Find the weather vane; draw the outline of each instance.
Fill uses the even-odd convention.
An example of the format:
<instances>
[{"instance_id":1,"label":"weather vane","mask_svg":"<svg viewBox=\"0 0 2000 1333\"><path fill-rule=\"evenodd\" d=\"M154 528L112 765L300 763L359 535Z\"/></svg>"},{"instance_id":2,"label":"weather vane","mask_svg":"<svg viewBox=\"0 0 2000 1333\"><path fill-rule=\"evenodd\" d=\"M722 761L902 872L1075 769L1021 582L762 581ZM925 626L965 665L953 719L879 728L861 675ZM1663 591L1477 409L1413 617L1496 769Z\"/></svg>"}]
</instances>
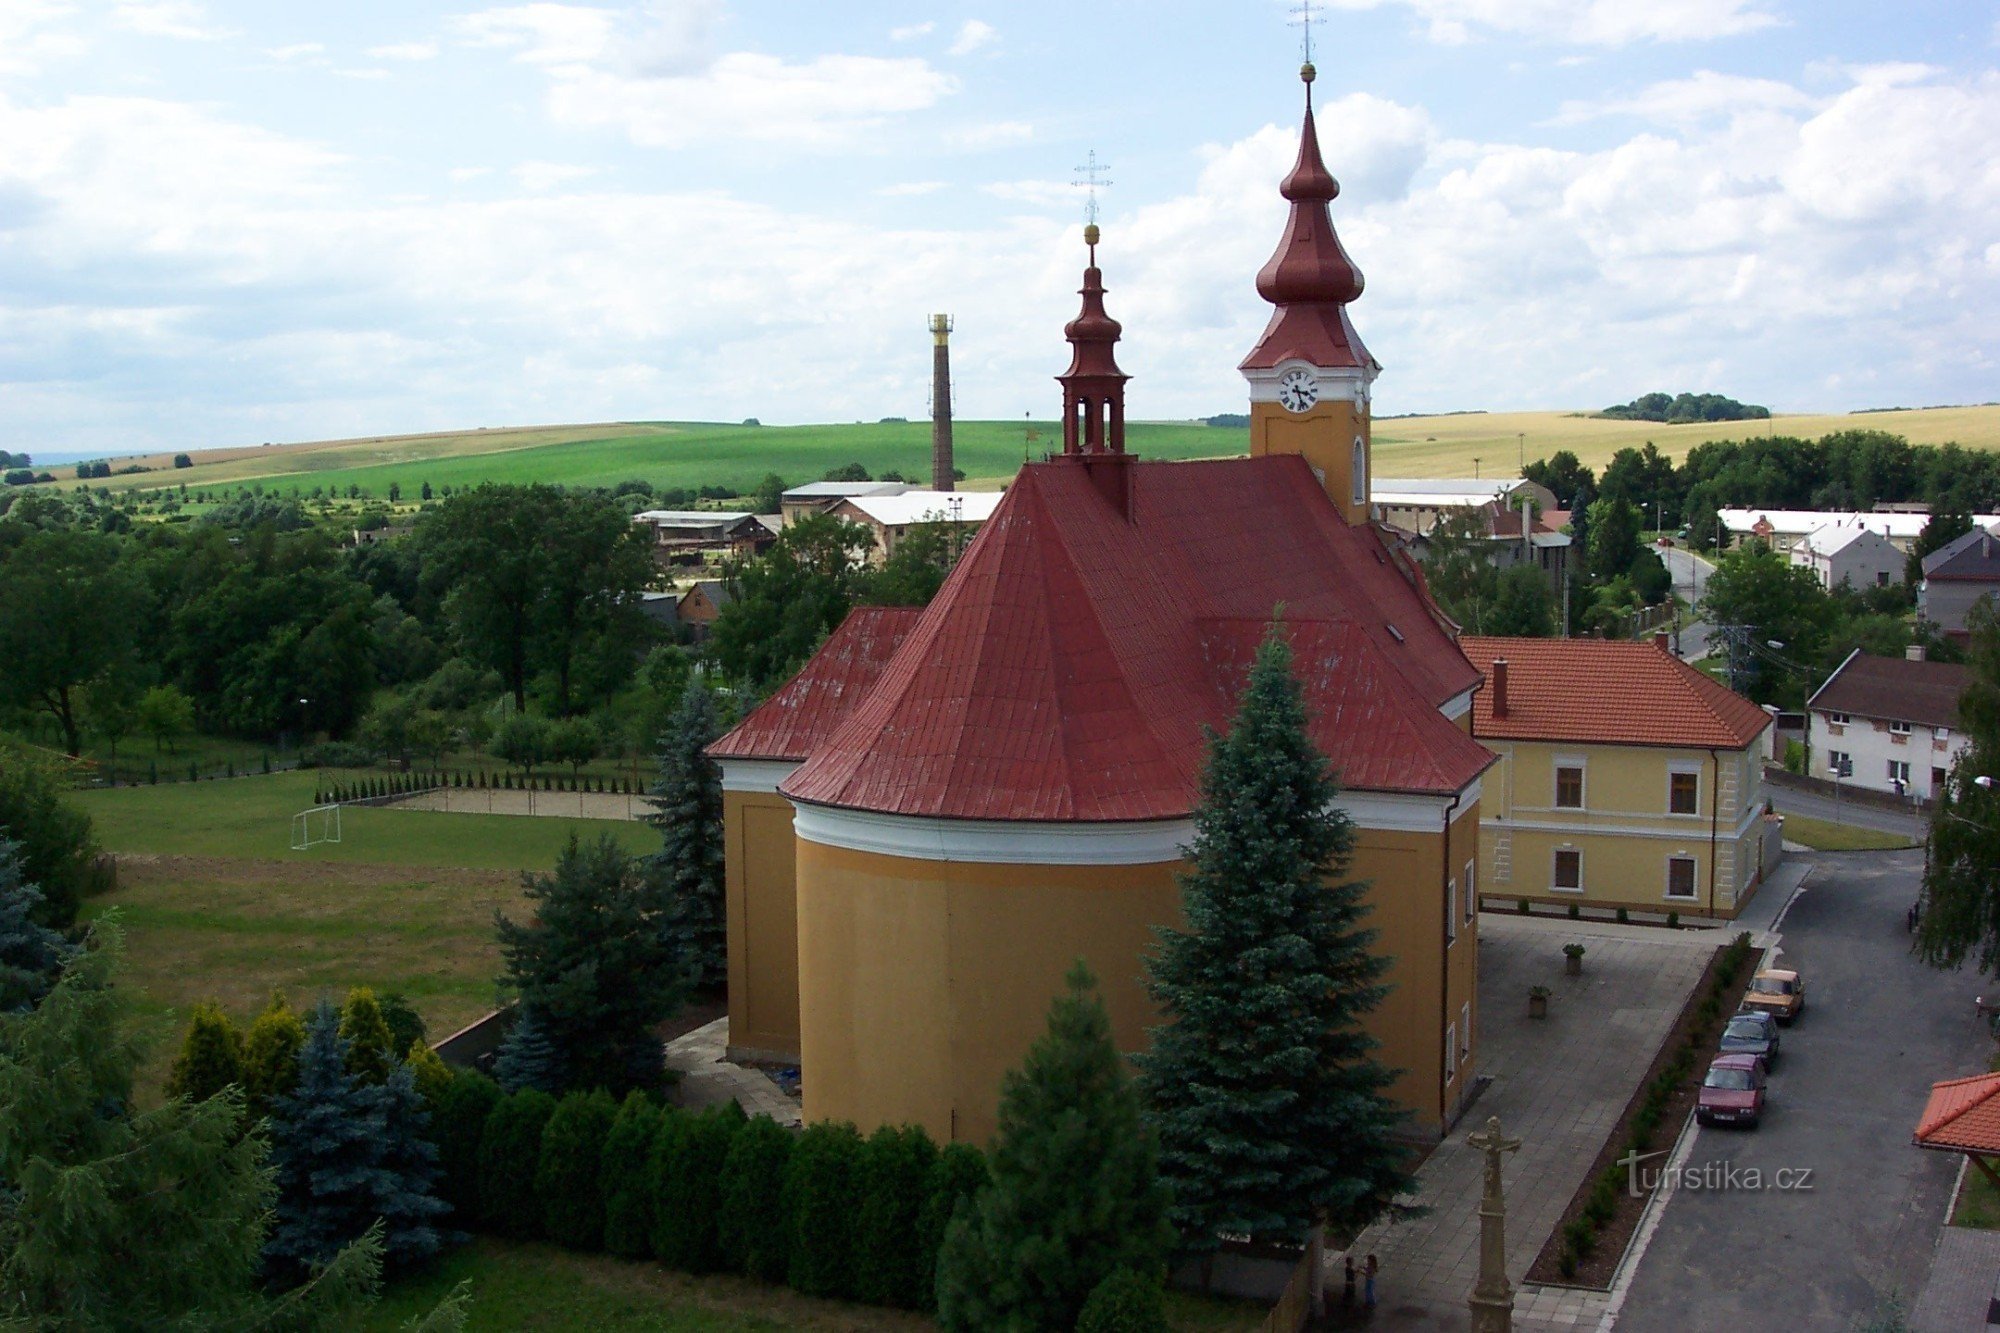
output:
<instances>
[{"instance_id":1,"label":"weather vane","mask_svg":"<svg viewBox=\"0 0 2000 1333\"><path fill-rule=\"evenodd\" d=\"M1313 26L1323 21L1322 17L1314 13L1312 0L1300 0L1299 4L1291 11L1296 16L1290 23L1303 29L1302 48L1304 61L1308 66L1313 63Z\"/></svg>"},{"instance_id":2,"label":"weather vane","mask_svg":"<svg viewBox=\"0 0 2000 1333\"><path fill-rule=\"evenodd\" d=\"M1075 187L1086 188L1088 192L1085 212L1087 225L1094 227L1098 220L1097 189L1111 186L1114 182L1101 174L1108 169L1109 165L1099 162L1093 148L1088 155L1086 163L1074 169L1078 179L1072 183Z\"/></svg>"}]
</instances>

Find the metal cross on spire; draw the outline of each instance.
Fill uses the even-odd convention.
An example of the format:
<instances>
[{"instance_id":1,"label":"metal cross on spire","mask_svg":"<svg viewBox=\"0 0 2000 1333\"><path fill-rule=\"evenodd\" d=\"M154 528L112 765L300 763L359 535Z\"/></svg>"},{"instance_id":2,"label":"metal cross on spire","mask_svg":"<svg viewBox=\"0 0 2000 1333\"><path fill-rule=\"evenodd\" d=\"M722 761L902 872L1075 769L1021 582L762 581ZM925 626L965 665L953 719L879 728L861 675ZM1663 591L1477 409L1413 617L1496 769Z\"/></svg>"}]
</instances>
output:
<instances>
[{"instance_id":1,"label":"metal cross on spire","mask_svg":"<svg viewBox=\"0 0 2000 1333\"><path fill-rule=\"evenodd\" d=\"M1300 0L1299 4L1291 11L1296 17L1290 20L1291 25L1302 28L1302 52L1304 63L1309 66L1313 63L1313 26L1324 21L1322 17L1314 12L1312 0Z\"/></svg>"},{"instance_id":2,"label":"metal cross on spire","mask_svg":"<svg viewBox=\"0 0 2000 1333\"><path fill-rule=\"evenodd\" d=\"M1078 179L1072 183L1075 187L1087 189L1088 193L1085 213L1087 225L1094 227L1098 220L1098 189L1110 187L1114 182L1101 174L1108 169L1108 165L1100 162L1093 148L1088 155L1086 163L1074 169Z\"/></svg>"}]
</instances>

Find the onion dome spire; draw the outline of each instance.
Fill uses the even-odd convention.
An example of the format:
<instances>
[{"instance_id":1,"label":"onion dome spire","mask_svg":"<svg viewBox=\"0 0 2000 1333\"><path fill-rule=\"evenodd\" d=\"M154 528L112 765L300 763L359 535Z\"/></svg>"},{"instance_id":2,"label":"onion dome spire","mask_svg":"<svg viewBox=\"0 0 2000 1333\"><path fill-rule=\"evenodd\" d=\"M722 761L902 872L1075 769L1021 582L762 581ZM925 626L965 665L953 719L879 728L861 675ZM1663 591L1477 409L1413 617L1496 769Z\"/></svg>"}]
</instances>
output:
<instances>
[{"instance_id":1,"label":"onion dome spire","mask_svg":"<svg viewBox=\"0 0 2000 1333\"><path fill-rule=\"evenodd\" d=\"M1124 453L1124 385L1128 378L1115 362L1115 347L1123 327L1104 310L1105 289L1094 251L1101 235L1095 222L1085 226L1084 238L1089 250L1089 262L1083 274L1081 313L1065 326L1065 334L1073 349L1071 365L1058 379L1064 390L1063 454Z\"/></svg>"}]
</instances>

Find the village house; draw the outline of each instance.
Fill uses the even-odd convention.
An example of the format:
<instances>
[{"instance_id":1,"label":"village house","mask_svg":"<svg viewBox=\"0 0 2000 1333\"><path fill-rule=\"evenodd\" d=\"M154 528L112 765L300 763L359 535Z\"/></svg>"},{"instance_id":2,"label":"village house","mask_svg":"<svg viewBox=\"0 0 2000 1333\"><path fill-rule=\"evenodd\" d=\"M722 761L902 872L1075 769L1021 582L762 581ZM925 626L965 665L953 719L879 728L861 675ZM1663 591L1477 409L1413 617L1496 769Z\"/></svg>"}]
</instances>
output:
<instances>
[{"instance_id":1,"label":"village house","mask_svg":"<svg viewBox=\"0 0 2000 1333\"><path fill-rule=\"evenodd\" d=\"M829 512L848 499L873 496L897 496L913 489L910 483L895 481L848 482L820 481L786 489L780 496L781 521L787 525L808 514Z\"/></svg>"},{"instance_id":2,"label":"village house","mask_svg":"<svg viewBox=\"0 0 2000 1333\"><path fill-rule=\"evenodd\" d=\"M1514 639L1467 636L1460 645L1486 678L1473 713L1473 734L1500 758L1482 785L1479 892L1487 905L1510 909L1522 901L1734 918L1775 864L1780 844L1762 792L1762 763L1771 714L1671 655L1662 636L1649 643L1583 639Z\"/></svg>"},{"instance_id":3,"label":"village house","mask_svg":"<svg viewBox=\"0 0 2000 1333\"><path fill-rule=\"evenodd\" d=\"M680 510L647 510L633 515L632 523L652 530L654 559L658 565L698 565L711 560L752 557L768 547L774 538L752 513L732 511Z\"/></svg>"},{"instance_id":4,"label":"village house","mask_svg":"<svg viewBox=\"0 0 2000 1333\"><path fill-rule=\"evenodd\" d=\"M1907 550L1897 547L1884 533L1861 524L1837 523L1812 530L1792 546L1788 555L1791 565L1810 569L1823 586L1830 590L1846 585L1856 590L1902 584L1906 576Z\"/></svg>"},{"instance_id":5,"label":"village house","mask_svg":"<svg viewBox=\"0 0 2000 1333\"><path fill-rule=\"evenodd\" d=\"M994 513L1003 495L999 492L907 490L898 494L844 497L830 511L838 516L867 527L873 536L872 560L884 561L911 530L922 525L942 523L951 525L961 545Z\"/></svg>"},{"instance_id":6,"label":"village house","mask_svg":"<svg viewBox=\"0 0 2000 1333\"><path fill-rule=\"evenodd\" d=\"M1882 535L1890 544L1907 556L1930 518L1927 511L1898 507L1869 513L1780 509L1722 508L1717 516L1732 545L1754 538L1787 555L1810 534L1822 528L1864 528ZM1977 525L1990 526L2000 522L2000 515L1982 515L1974 518Z\"/></svg>"},{"instance_id":7,"label":"village house","mask_svg":"<svg viewBox=\"0 0 2000 1333\"><path fill-rule=\"evenodd\" d=\"M677 604L675 623L688 629L693 640L698 643L707 639L721 611L732 599L728 583L723 580L698 580L681 593Z\"/></svg>"},{"instance_id":8,"label":"village house","mask_svg":"<svg viewBox=\"0 0 2000 1333\"><path fill-rule=\"evenodd\" d=\"M1963 665L1925 660L1922 647L1913 645L1901 659L1852 652L1807 703L1807 748L1811 775L1917 801L1929 801L1943 788L1952 764L1969 744L1960 728L1958 703L1973 674Z\"/></svg>"},{"instance_id":9,"label":"village house","mask_svg":"<svg viewBox=\"0 0 2000 1333\"><path fill-rule=\"evenodd\" d=\"M2000 542L1996 542L1996 528L1975 526L1972 530L1935 551L1923 560L1917 603L1919 616L1952 637L1962 637L1968 632L1971 607L2000 593Z\"/></svg>"}]
</instances>

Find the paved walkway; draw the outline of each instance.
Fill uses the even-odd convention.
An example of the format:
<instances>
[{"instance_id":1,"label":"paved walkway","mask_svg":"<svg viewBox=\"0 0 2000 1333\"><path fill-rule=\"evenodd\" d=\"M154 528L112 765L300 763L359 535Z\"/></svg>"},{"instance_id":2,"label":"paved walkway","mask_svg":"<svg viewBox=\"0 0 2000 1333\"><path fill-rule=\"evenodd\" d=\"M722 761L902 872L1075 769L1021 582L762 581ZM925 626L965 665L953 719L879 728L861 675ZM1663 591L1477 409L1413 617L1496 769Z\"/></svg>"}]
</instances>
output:
<instances>
[{"instance_id":1,"label":"paved walkway","mask_svg":"<svg viewBox=\"0 0 2000 1333\"><path fill-rule=\"evenodd\" d=\"M1911 1333L1966 1333L1991 1327L1989 1316L2000 1296L2000 1232L1945 1226L1940 1236L1929 1277L1907 1320Z\"/></svg>"},{"instance_id":2,"label":"paved walkway","mask_svg":"<svg viewBox=\"0 0 2000 1333\"><path fill-rule=\"evenodd\" d=\"M1417 1201L1432 1211L1416 1221L1374 1226L1356 1240L1354 1255L1376 1254L1382 1265L1380 1305L1371 1326L1402 1329L1462 1329L1467 1321L1466 1298L1477 1276L1478 1203L1483 1181L1483 1155L1466 1145L1466 1136L1498 1115L1506 1132L1525 1141L1504 1168L1509 1209L1507 1259L1509 1272L1518 1282L1556 1225L1724 934L1714 931L1679 931L1488 914L1481 917L1481 1069L1493 1081L1418 1173ZM1528 1286L1517 1298L1515 1327L1523 1331L1594 1328L1610 1303L1605 1293ZM1530 1020L1526 1013L1526 992L1537 983L1554 990L1546 1020ZM1585 973L1574 979L1563 974L1562 942L1586 943ZM1342 1255L1329 1254L1329 1276L1337 1293Z\"/></svg>"},{"instance_id":3,"label":"paved walkway","mask_svg":"<svg viewBox=\"0 0 2000 1333\"><path fill-rule=\"evenodd\" d=\"M737 1101L749 1115L767 1115L780 1124L795 1127L802 1123L800 1101L784 1092L769 1076L757 1069L728 1062L724 1057L728 1042L728 1020L725 1016L666 1044L666 1064L681 1074L677 1095L681 1105L696 1109Z\"/></svg>"}]
</instances>

